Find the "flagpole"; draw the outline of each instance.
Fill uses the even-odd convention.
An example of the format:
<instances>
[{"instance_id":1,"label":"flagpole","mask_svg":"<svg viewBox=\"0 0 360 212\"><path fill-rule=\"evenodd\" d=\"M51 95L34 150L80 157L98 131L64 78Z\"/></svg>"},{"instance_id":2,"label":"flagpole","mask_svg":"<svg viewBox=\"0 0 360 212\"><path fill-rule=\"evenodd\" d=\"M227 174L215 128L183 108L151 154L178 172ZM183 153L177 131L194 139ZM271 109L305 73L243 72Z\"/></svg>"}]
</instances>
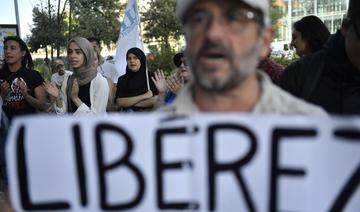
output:
<instances>
[{"instance_id":1,"label":"flagpole","mask_svg":"<svg viewBox=\"0 0 360 212\"><path fill-rule=\"evenodd\" d=\"M18 8L18 4L17 0L14 0L15 13L16 17L16 21L18 29L18 36L21 37L20 26L19 13Z\"/></svg>"},{"instance_id":2,"label":"flagpole","mask_svg":"<svg viewBox=\"0 0 360 212\"><path fill-rule=\"evenodd\" d=\"M147 89L150 90L149 76L148 69L146 66L146 77L147 85ZM139 29L139 37L141 41L142 28L141 25L141 19L139 15L139 21L138 25ZM135 0L136 2L136 4L139 11L140 9L138 3L137 5L137 0Z\"/></svg>"},{"instance_id":3,"label":"flagpole","mask_svg":"<svg viewBox=\"0 0 360 212\"><path fill-rule=\"evenodd\" d=\"M149 79L148 72L148 68L146 68L146 72L147 86L148 90L150 90Z\"/></svg>"}]
</instances>

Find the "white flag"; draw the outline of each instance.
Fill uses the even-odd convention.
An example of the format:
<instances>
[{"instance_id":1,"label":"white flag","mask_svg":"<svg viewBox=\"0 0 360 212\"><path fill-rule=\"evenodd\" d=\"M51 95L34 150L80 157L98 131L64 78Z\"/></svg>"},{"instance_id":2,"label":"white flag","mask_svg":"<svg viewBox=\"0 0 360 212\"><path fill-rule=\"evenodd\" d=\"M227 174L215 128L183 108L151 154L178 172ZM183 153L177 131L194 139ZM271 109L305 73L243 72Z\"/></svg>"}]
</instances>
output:
<instances>
[{"instance_id":1,"label":"white flag","mask_svg":"<svg viewBox=\"0 0 360 212\"><path fill-rule=\"evenodd\" d=\"M118 76L122 76L126 71L126 64L127 66L126 57L126 53L130 48L137 47L143 50L143 44L140 38L139 28L140 18L136 0L128 0L127 6L125 12L121 26L118 40L117 44L117 48L115 60L115 64L118 74Z\"/></svg>"}]
</instances>

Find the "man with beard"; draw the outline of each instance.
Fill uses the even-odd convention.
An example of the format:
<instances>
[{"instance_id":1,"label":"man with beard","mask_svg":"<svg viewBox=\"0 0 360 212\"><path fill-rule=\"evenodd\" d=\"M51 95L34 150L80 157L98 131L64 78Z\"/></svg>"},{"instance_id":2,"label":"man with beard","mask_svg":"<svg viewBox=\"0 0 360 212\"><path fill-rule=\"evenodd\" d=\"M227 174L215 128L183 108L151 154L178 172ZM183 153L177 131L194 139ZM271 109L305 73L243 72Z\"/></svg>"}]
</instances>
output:
<instances>
[{"instance_id":1,"label":"man with beard","mask_svg":"<svg viewBox=\"0 0 360 212\"><path fill-rule=\"evenodd\" d=\"M268 14L268 0L227 0L223 1L213 0L178 0L176 12L182 23L187 44L186 55L193 74L193 82L189 83L178 96L174 103L169 109L178 114L190 114L196 112L250 112L254 114L272 113L281 114L310 114L325 115L324 111L318 107L309 104L290 95L274 85L266 74L256 70L259 60L266 57L269 51L272 38L272 31Z\"/></svg>"},{"instance_id":2,"label":"man with beard","mask_svg":"<svg viewBox=\"0 0 360 212\"><path fill-rule=\"evenodd\" d=\"M58 58L57 58L54 63L54 73L51 77L51 82L55 83L58 88L60 88L64 79L68 76L72 74L72 72L67 70L65 70L65 65L62 59Z\"/></svg>"}]
</instances>

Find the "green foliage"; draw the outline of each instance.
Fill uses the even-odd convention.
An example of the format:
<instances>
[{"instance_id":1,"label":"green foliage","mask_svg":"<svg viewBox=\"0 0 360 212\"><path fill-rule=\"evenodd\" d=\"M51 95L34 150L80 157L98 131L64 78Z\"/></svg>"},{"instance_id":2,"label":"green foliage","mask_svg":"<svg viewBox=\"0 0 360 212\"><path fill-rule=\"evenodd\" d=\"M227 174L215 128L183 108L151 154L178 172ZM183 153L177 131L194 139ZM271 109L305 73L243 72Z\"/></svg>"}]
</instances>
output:
<instances>
[{"instance_id":1,"label":"green foliage","mask_svg":"<svg viewBox=\"0 0 360 212\"><path fill-rule=\"evenodd\" d=\"M30 47L30 51L35 52L39 49L45 47L49 46L53 49L58 50L58 57L60 53L60 48L65 45L66 41L65 31L66 27L66 24L64 20L65 7L66 1L61 7L61 0L58 0L56 7L50 3L50 0L48 0L48 3L44 8L41 1L41 6L38 5L33 8L33 26L31 29L31 35L27 37L27 41Z\"/></svg>"},{"instance_id":2,"label":"green foliage","mask_svg":"<svg viewBox=\"0 0 360 212\"><path fill-rule=\"evenodd\" d=\"M171 41L178 41L181 35L182 35L181 31L181 27L179 22L175 14L175 0L151 0L148 4L148 10L142 13L142 18L141 20L144 25L144 30L143 28L144 33L143 35L145 39L144 42L146 43L157 42L161 43L170 47Z\"/></svg>"},{"instance_id":3,"label":"green foliage","mask_svg":"<svg viewBox=\"0 0 360 212\"><path fill-rule=\"evenodd\" d=\"M51 69L50 67L46 65L42 59L37 59L35 60L34 61L34 70L38 71L45 80L49 80L50 82L52 74Z\"/></svg>"},{"instance_id":4,"label":"green foliage","mask_svg":"<svg viewBox=\"0 0 360 212\"><path fill-rule=\"evenodd\" d=\"M74 0L73 11L74 16L74 20L72 36L76 35L84 37L95 37L99 38L102 42L108 46L111 44L116 42L118 38L120 26L120 20L119 22L120 13L125 7L117 0Z\"/></svg>"},{"instance_id":5,"label":"green foliage","mask_svg":"<svg viewBox=\"0 0 360 212\"><path fill-rule=\"evenodd\" d=\"M271 20L271 24L275 33L275 37L278 37L280 25L279 21L285 14L281 6L276 5L276 0L271 0L270 13Z\"/></svg>"},{"instance_id":6,"label":"green foliage","mask_svg":"<svg viewBox=\"0 0 360 212\"><path fill-rule=\"evenodd\" d=\"M151 51L153 54L153 58L148 58L148 68L151 72L155 71L159 69L164 71L166 75L170 75L173 70L175 69L175 65L173 63L173 56L178 52L171 48L167 48L165 44L163 44L159 47L155 46L151 46L149 47Z\"/></svg>"},{"instance_id":7,"label":"green foliage","mask_svg":"<svg viewBox=\"0 0 360 212\"><path fill-rule=\"evenodd\" d=\"M31 35L28 39L28 42L31 47L31 51L36 51L40 48L49 45L55 48L56 44L63 45L66 41L66 37L64 36L64 32L65 24L63 19L58 23L57 16L52 9L50 11L53 13L49 16L49 12L35 6L33 9L33 26L31 30Z\"/></svg>"},{"instance_id":8,"label":"green foliage","mask_svg":"<svg viewBox=\"0 0 360 212\"><path fill-rule=\"evenodd\" d=\"M43 6L43 2L33 8L33 26L31 30L31 36L28 37L27 40L32 52L44 47L48 46L59 51L57 56L60 56L61 48L65 47L68 39L71 36L93 37L94 36L102 40L108 46L116 41L118 37L120 24L119 20L120 12L123 8L119 0L51 0L53 1L47 0L46 6ZM71 10L66 12L64 8L71 3Z\"/></svg>"},{"instance_id":9,"label":"green foliage","mask_svg":"<svg viewBox=\"0 0 360 212\"><path fill-rule=\"evenodd\" d=\"M293 52L289 53L286 53L272 54L271 57L272 60L286 67L292 63L299 59L299 57Z\"/></svg>"}]
</instances>

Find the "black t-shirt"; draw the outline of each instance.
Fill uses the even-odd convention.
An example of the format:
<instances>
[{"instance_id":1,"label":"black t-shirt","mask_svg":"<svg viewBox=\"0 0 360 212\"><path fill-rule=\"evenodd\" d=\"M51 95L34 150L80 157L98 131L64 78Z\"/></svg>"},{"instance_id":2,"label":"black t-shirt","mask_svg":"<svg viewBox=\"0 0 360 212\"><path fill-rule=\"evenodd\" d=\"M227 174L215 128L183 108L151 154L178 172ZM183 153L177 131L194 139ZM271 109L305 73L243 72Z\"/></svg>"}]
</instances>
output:
<instances>
[{"instance_id":1,"label":"black t-shirt","mask_svg":"<svg viewBox=\"0 0 360 212\"><path fill-rule=\"evenodd\" d=\"M22 94L21 95L20 89L17 85L17 82L23 80L26 84L29 90L28 92L31 96L35 97L35 88L42 85L44 81L40 73L34 70L28 69L21 67L18 71L14 72L10 72L8 69L4 69L0 70L0 79L7 81L10 85L10 92L4 97L3 102L3 109L10 121L14 116L16 116L28 114L32 114L37 112L37 110L27 102Z\"/></svg>"},{"instance_id":2,"label":"black t-shirt","mask_svg":"<svg viewBox=\"0 0 360 212\"><path fill-rule=\"evenodd\" d=\"M352 115L356 115L360 114L360 75L358 71L353 67L349 65L336 66L333 61L327 59L321 75L311 97L310 97L309 101L322 107L328 112L332 114Z\"/></svg>"},{"instance_id":3,"label":"black t-shirt","mask_svg":"<svg viewBox=\"0 0 360 212\"><path fill-rule=\"evenodd\" d=\"M84 85L80 86L79 87L79 93L78 95L81 101L87 105L89 107L91 107L90 94L90 88L91 82L88 83ZM71 108L68 108L68 112L74 113L77 109L77 108L74 102L71 99Z\"/></svg>"}]
</instances>

